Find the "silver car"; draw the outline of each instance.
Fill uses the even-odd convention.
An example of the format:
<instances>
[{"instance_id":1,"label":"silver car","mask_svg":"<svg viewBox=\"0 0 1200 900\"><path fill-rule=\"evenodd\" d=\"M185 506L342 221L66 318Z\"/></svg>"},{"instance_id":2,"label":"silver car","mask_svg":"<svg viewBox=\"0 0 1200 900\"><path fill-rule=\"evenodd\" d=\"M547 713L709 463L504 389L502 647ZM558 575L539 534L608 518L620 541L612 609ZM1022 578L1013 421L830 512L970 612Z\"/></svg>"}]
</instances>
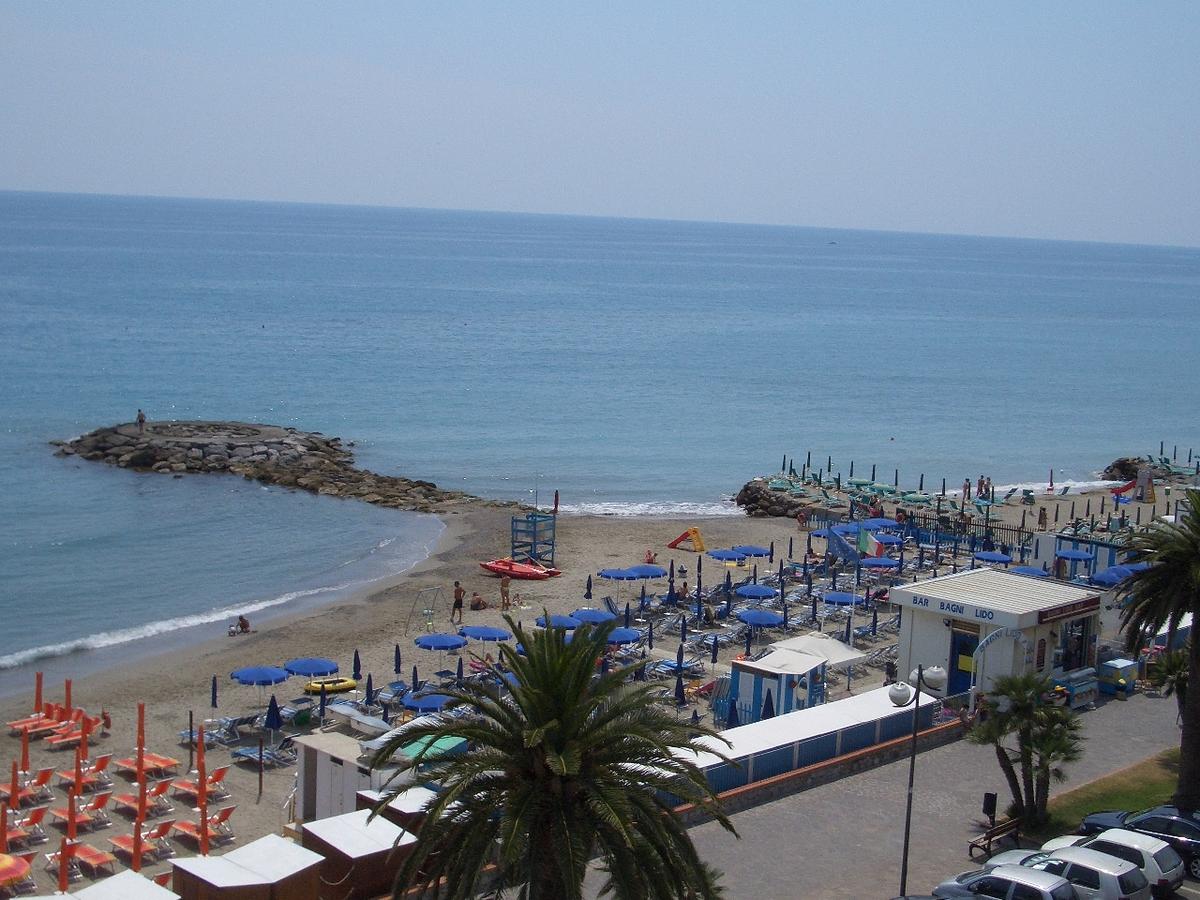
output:
<instances>
[{"instance_id":1,"label":"silver car","mask_svg":"<svg viewBox=\"0 0 1200 900\"><path fill-rule=\"evenodd\" d=\"M996 900L1076 900L1076 894L1070 882L1060 876L1020 866L1002 865L990 870L981 869L965 872L938 885L932 892L936 898L992 898Z\"/></svg>"},{"instance_id":2,"label":"silver car","mask_svg":"<svg viewBox=\"0 0 1200 900\"><path fill-rule=\"evenodd\" d=\"M1182 885L1185 875L1185 864L1179 854L1167 843L1149 834L1124 829L1112 828L1095 835L1069 835L1053 839L1042 845L1042 851L1048 853L1070 846L1084 847L1130 862L1137 866L1150 883L1152 892L1156 897L1168 897Z\"/></svg>"}]
</instances>

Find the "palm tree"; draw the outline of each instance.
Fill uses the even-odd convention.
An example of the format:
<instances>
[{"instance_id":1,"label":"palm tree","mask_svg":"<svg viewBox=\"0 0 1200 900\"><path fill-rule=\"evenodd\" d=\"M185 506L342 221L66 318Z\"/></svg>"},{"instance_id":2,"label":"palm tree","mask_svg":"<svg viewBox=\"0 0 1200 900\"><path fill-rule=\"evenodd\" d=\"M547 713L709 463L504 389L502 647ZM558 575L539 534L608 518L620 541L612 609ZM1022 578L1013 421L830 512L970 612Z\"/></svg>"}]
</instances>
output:
<instances>
[{"instance_id":1,"label":"palm tree","mask_svg":"<svg viewBox=\"0 0 1200 900\"><path fill-rule=\"evenodd\" d=\"M1066 778L1060 764L1077 760L1081 754L1080 725L1071 713L1047 702L1052 687L1046 677L1032 673L997 677L993 683L986 715L981 716L967 735L973 743L993 746L1013 798L1012 814L1032 825L1045 819L1050 781ZM1015 738L1015 746L1009 746L1009 738Z\"/></svg>"},{"instance_id":2,"label":"palm tree","mask_svg":"<svg viewBox=\"0 0 1200 900\"><path fill-rule=\"evenodd\" d=\"M1042 822L1048 818L1048 796L1050 781L1061 782L1067 780L1063 764L1077 761L1082 755L1082 724L1077 716L1068 709L1052 706L1044 706L1038 711L1036 724L1032 733L1032 744L1035 760L1035 791L1033 821Z\"/></svg>"},{"instance_id":3,"label":"palm tree","mask_svg":"<svg viewBox=\"0 0 1200 900\"><path fill-rule=\"evenodd\" d=\"M1161 689L1163 696L1175 696L1181 719L1186 701L1189 670L1189 655L1185 649L1161 654L1154 663L1152 681L1156 687Z\"/></svg>"},{"instance_id":4,"label":"palm tree","mask_svg":"<svg viewBox=\"0 0 1200 900\"><path fill-rule=\"evenodd\" d=\"M393 765L392 757L400 747L420 741L425 749L400 764L400 773L420 767L420 779L442 786L427 808L418 839L396 877L396 894L418 886L430 897L473 898L488 878L497 889L514 889L520 899L579 898L588 865L595 856L608 878L605 891L619 898L718 898L715 873L702 863L674 806L680 803L699 804L736 835L693 757L697 749L709 751L721 738L711 730L680 719L655 699L652 686L628 681L632 666L597 675L597 660L604 655L613 623L578 629L569 643L559 628L528 633L506 618L525 652L501 646L501 662L516 678L510 698L498 691L499 676L440 690L472 714L414 723L388 742L375 757L374 767ZM426 755L435 742L448 736L467 740L467 753L433 758Z\"/></svg>"},{"instance_id":5,"label":"palm tree","mask_svg":"<svg viewBox=\"0 0 1200 900\"><path fill-rule=\"evenodd\" d=\"M1127 648L1133 652L1144 646L1164 627L1168 630L1168 647L1184 615L1191 612L1194 630L1200 623L1200 490L1187 490L1186 495L1188 509L1173 523L1157 522L1135 535L1128 544L1131 562L1150 564L1124 582L1119 589L1126 603L1122 613L1122 625L1125 631ZM1182 720L1178 779L1173 804L1184 809L1200 809L1200 691L1192 691L1179 698ZM1187 678L1194 684L1200 676L1200 641L1192 639L1187 648Z\"/></svg>"}]
</instances>

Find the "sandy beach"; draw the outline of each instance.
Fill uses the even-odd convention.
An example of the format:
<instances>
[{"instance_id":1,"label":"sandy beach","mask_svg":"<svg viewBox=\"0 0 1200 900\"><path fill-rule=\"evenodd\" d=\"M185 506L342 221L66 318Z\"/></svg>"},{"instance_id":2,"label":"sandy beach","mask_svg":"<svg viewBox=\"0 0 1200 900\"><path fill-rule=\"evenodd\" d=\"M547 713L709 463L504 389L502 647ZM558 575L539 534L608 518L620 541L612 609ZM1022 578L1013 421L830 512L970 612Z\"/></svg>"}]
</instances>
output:
<instances>
[{"instance_id":1,"label":"sandy beach","mask_svg":"<svg viewBox=\"0 0 1200 900\"><path fill-rule=\"evenodd\" d=\"M404 631L419 590L430 587L443 587L443 603L434 620L434 630L448 630L452 581L460 579L469 596L477 590L491 605L486 611L465 611L466 624L500 624L499 580L484 573L477 562L508 554L510 511L476 504L442 515L447 526L433 555L407 572L344 602L265 623L255 634L231 638L217 631L211 640L182 652L132 659L126 665L75 681L73 701L95 715L104 707L113 717L112 733L89 750L92 757L105 753L128 755L135 743L136 703L146 702L148 748L181 759L181 771L186 770L190 752L177 741L191 710L198 721L211 716L242 715L263 710L257 689L233 684L228 674L239 666L279 663L294 656L315 655L333 657L347 673L354 650L360 651L364 673L373 672L377 687L391 679L394 643L401 645L406 673L415 662L422 673L432 673L438 658L415 647L412 640L426 629L419 608ZM770 544L785 554L789 538L794 538L797 557L803 552L805 536L792 519L734 516L681 520L672 519L565 516L559 518L557 562L565 574L547 581L513 582L512 592L525 606L511 613L529 626L542 609L564 613L582 605L586 577L602 568L640 563L647 548L657 551L660 564L672 559L689 567L689 583L694 587L695 553L668 550L665 545L690 525L699 526L710 549L740 543ZM231 821L240 843L283 828L295 771L267 771L260 799L255 768L237 766L228 779L237 809ZM32 746L32 768L52 765L65 770L74 765L71 751L53 752L37 741ZM114 812L112 826L82 837L97 848L108 849L107 836L131 832L131 820ZM1088 496L1039 497L1039 505L1047 505L1051 524L1058 504L1062 523L1073 501L1080 516ZM33 698L33 683L1 707L7 721L28 713ZM998 518L1018 523L1024 508L1036 519L1036 507L1009 505L1000 508ZM299 678L273 688L280 701L301 695ZM704 584L711 585L725 576L715 560L704 560ZM219 686L219 710L210 708L210 679L215 673ZM62 683L47 683L46 698L61 700ZM56 847L62 832L50 826L50 843L38 847L45 852ZM216 749L209 754L209 767L226 761L227 751ZM195 814L185 803L177 803L174 816L194 818ZM19 740L9 737L9 759L19 756ZM53 876L39 871L39 884L50 890ZM177 853L186 855L195 849L176 841ZM129 790L124 777L116 776L116 790ZM609 590L597 590L592 606ZM1099 491L1091 499L1098 509ZM1131 517L1136 505L1124 507Z\"/></svg>"}]
</instances>

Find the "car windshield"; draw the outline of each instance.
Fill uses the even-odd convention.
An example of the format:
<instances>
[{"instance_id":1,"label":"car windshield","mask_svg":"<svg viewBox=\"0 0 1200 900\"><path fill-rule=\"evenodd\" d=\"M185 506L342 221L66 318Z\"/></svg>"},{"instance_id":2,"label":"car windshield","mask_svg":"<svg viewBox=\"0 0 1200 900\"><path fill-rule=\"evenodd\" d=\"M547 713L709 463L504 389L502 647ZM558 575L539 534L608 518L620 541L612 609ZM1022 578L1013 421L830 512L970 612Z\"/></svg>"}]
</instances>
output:
<instances>
[{"instance_id":1,"label":"car windshield","mask_svg":"<svg viewBox=\"0 0 1200 900\"><path fill-rule=\"evenodd\" d=\"M960 874L956 879L957 883L963 884L969 880L985 873L988 870L982 869L971 870Z\"/></svg>"},{"instance_id":2,"label":"car windshield","mask_svg":"<svg viewBox=\"0 0 1200 900\"><path fill-rule=\"evenodd\" d=\"M1134 894L1148 886L1148 882L1144 875L1139 870L1135 869L1121 875L1118 880L1119 886L1122 893L1128 895Z\"/></svg>"}]
</instances>

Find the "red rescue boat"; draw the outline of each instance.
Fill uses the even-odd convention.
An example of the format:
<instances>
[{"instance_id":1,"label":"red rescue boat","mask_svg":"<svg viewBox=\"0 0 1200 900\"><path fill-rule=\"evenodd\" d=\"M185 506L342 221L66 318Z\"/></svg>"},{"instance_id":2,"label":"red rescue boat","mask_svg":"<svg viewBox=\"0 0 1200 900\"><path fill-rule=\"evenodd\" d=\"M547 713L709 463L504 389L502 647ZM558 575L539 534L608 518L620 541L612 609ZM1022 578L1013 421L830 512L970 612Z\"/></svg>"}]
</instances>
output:
<instances>
[{"instance_id":1,"label":"red rescue boat","mask_svg":"<svg viewBox=\"0 0 1200 900\"><path fill-rule=\"evenodd\" d=\"M518 562L510 558L502 558L480 563L481 567L488 571L498 575L507 575L513 579L536 580L544 580L561 574L560 570L543 566L539 564L530 562Z\"/></svg>"}]
</instances>

